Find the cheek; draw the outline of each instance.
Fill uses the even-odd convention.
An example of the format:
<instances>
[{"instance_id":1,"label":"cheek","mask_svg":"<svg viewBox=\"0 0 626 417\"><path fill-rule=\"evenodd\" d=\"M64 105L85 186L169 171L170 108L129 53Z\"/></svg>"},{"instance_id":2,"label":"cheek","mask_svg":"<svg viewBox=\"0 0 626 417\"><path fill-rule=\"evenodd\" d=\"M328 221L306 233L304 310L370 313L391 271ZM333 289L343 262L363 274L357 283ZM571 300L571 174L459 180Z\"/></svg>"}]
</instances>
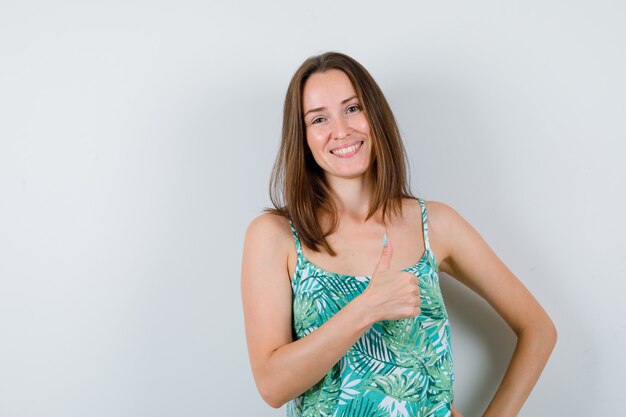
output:
<instances>
[{"instance_id":1,"label":"cheek","mask_svg":"<svg viewBox=\"0 0 626 417\"><path fill-rule=\"evenodd\" d=\"M368 134L370 133L370 129L369 124L365 115L361 113L360 117L361 116L358 121L358 125L359 131L363 133Z\"/></svg>"},{"instance_id":2,"label":"cheek","mask_svg":"<svg viewBox=\"0 0 626 417\"><path fill-rule=\"evenodd\" d=\"M319 134L319 132L307 132L306 139L307 139L307 143L312 152L315 153L320 152L323 147L324 143L324 139L322 135Z\"/></svg>"},{"instance_id":3,"label":"cheek","mask_svg":"<svg viewBox=\"0 0 626 417\"><path fill-rule=\"evenodd\" d=\"M313 159L319 167L325 166L324 151L324 147L325 141L318 135L307 134L307 145Z\"/></svg>"}]
</instances>

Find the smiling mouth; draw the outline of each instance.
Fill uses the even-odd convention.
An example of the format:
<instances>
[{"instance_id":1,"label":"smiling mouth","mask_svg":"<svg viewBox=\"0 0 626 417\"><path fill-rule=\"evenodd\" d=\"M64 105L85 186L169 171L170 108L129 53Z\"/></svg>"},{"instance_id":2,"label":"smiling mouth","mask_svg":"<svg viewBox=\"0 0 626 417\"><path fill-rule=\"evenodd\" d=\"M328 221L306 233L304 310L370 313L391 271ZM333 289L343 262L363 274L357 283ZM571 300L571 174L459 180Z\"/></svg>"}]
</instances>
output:
<instances>
[{"instance_id":1,"label":"smiling mouth","mask_svg":"<svg viewBox=\"0 0 626 417\"><path fill-rule=\"evenodd\" d=\"M348 157L353 155L358 152L358 151L364 142L362 141L358 143L351 146L333 150L330 152L334 155L341 157Z\"/></svg>"}]
</instances>

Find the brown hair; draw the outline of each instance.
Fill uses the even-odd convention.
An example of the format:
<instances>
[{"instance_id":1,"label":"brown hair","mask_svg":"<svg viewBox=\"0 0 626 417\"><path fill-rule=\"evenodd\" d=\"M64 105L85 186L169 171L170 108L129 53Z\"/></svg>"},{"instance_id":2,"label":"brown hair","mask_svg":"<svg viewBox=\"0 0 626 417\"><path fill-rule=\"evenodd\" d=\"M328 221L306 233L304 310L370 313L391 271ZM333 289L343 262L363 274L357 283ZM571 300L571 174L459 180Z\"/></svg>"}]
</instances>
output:
<instances>
[{"instance_id":1,"label":"brown hair","mask_svg":"<svg viewBox=\"0 0 626 417\"><path fill-rule=\"evenodd\" d=\"M402 213L402 198L415 198L411 193L407 178L408 163L398 127L390 107L381 90L367 70L353 58L339 52L328 52L309 58L297 69L288 86L284 106L281 145L275 161L270 182L270 198L275 208L265 208L264 211L280 215L292 220L302 243L316 251L322 246L333 256L337 255L325 238L336 230L338 220L335 205L330 196L330 190L322 169L316 163L307 144L302 105L302 91L307 80L312 74L334 69L340 70L349 76L369 123L372 141L372 199L366 221L382 206L383 221L389 211ZM321 212L329 213L333 222L330 230L322 231L317 214Z\"/></svg>"}]
</instances>

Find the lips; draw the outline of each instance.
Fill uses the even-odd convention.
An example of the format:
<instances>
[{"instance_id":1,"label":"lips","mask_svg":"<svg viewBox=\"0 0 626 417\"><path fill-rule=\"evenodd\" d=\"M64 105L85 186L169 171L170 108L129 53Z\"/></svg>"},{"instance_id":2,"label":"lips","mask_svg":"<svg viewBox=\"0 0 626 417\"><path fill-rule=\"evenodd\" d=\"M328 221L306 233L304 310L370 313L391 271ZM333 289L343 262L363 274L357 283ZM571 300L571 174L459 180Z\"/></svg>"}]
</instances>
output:
<instances>
[{"instance_id":1,"label":"lips","mask_svg":"<svg viewBox=\"0 0 626 417\"><path fill-rule=\"evenodd\" d=\"M358 141L353 143L344 145L342 147L331 150L332 154L339 157L348 157L354 155L360 149L364 142L362 141Z\"/></svg>"}]
</instances>

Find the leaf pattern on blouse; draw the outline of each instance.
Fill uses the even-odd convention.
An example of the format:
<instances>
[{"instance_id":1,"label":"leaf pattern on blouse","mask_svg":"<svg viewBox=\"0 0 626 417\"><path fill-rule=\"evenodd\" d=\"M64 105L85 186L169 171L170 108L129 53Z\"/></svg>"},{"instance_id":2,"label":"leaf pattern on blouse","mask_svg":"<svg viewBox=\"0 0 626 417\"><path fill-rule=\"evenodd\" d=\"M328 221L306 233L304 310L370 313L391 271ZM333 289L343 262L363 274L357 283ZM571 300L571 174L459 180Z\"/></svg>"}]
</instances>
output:
<instances>
[{"instance_id":1,"label":"leaf pattern on blouse","mask_svg":"<svg viewBox=\"0 0 626 417\"><path fill-rule=\"evenodd\" d=\"M439 285L438 266L429 244L427 215L424 200L417 198L421 206L425 251L418 263L404 270L419 277L421 312L418 317L399 320L386 320L374 323L317 384L287 403L287 417L451 417L450 407L454 399L453 390L454 370L450 337L450 325ZM319 268L303 256L300 240L294 225L290 222L298 256L297 267L291 282L293 293L293 324L296 337L300 339L313 332L351 301L365 290L371 277L342 275Z\"/></svg>"}]
</instances>

